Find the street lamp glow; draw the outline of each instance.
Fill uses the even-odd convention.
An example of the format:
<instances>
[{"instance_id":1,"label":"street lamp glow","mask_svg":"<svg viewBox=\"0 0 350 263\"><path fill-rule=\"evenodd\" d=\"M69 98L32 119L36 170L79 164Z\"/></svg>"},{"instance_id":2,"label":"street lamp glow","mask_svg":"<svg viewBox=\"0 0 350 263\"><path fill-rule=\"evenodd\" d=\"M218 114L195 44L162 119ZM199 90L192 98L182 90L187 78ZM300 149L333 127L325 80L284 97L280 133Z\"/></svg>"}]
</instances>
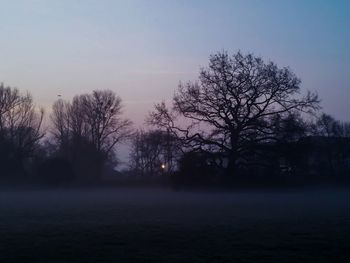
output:
<instances>
[{"instance_id":1,"label":"street lamp glow","mask_svg":"<svg viewBox=\"0 0 350 263\"><path fill-rule=\"evenodd\" d=\"M165 169L166 165L165 167L165 164L161 164L161 168L164 169Z\"/></svg>"}]
</instances>

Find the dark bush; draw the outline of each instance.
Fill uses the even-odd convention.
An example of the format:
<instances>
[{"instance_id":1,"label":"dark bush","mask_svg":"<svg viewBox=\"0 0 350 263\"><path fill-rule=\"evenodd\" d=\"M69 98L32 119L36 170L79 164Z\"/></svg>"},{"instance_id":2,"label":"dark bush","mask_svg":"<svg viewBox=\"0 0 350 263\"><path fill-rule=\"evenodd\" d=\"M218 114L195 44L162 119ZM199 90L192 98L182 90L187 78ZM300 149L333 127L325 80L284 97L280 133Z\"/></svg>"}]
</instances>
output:
<instances>
[{"instance_id":1,"label":"dark bush","mask_svg":"<svg viewBox=\"0 0 350 263\"><path fill-rule=\"evenodd\" d=\"M179 170L171 176L172 182L173 187L178 188L185 187L202 186L213 185L217 181L219 174L218 168L211 161L211 157L204 153L192 152L184 154L179 161Z\"/></svg>"},{"instance_id":2,"label":"dark bush","mask_svg":"<svg viewBox=\"0 0 350 263\"><path fill-rule=\"evenodd\" d=\"M39 166L38 171L38 181L45 184L56 185L64 184L65 183L69 183L75 180L75 175L74 170L72 164L68 161L62 158L56 157L57 158L52 158L45 161Z\"/></svg>"}]
</instances>

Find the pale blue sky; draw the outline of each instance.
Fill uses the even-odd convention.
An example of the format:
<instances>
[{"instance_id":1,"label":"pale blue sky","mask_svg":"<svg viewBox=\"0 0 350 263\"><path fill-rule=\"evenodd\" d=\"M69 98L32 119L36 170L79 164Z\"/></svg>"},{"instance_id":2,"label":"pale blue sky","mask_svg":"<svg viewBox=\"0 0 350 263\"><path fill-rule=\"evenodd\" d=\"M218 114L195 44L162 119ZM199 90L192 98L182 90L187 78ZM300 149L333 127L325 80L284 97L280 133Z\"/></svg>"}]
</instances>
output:
<instances>
[{"instance_id":1,"label":"pale blue sky","mask_svg":"<svg viewBox=\"0 0 350 263\"><path fill-rule=\"evenodd\" d=\"M68 100L75 94L88 92L94 89L112 89L122 97L125 103L125 113L137 124L141 124L145 116L155 102L171 98L179 81L196 80L200 66L206 66L210 54L221 50L251 52L274 61L280 66L289 66L303 81L303 88L319 92L325 111L341 119L350 121L350 66L350 1L292 0L192 1L188 0L166 1L150 1L60 0L0 0L0 82L29 91L33 94L38 104L49 107L59 93Z\"/></svg>"}]
</instances>

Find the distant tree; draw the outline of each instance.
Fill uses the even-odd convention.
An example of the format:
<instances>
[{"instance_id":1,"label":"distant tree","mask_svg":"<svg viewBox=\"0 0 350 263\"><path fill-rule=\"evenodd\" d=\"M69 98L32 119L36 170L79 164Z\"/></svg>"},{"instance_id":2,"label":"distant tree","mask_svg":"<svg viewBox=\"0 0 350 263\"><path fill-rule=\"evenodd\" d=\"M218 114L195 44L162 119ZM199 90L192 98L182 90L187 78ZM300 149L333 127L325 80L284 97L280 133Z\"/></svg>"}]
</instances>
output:
<instances>
[{"instance_id":1,"label":"distant tree","mask_svg":"<svg viewBox=\"0 0 350 263\"><path fill-rule=\"evenodd\" d=\"M289 114L285 114L281 116L279 113L271 118L272 133L275 138L276 142L283 143L295 142L308 135L310 128L310 124L304 120L299 112L290 112Z\"/></svg>"},{"instance_id":2,"label":"distant tree","mask_svg":"<svg viewBox=\"0 0 350 263\"><path fill-rule=\"evenodd\" d=\"M90 134L90 138L98 151L102 151L108 154L113 150L115 145L131 135L131 121L121 117L122 113L122 109L121 98L115 95L115 93L109 90L105 90L103 91L95 91L90 95L84 95L80 96L83 110L85 114L84 119Z\"/></svg>"},{"instance_id":3,"label":"distant tree","mask_svg":"<svg viewBox=\"0 0 350 263\"><path fill-rule=\"evenodd\" d=\"M71 105L67 102L66 102L61 99L60 99L55 102L54 103L52 107L52 113L50 117L52 124L53 128L52 129L52 133L56 141L59 145L61 147L66 144L68 143L72 130L72 118L70 115L70 111Z\"/></svg>"},{"instance_id":4,"label":"distant tree","mask_svg":"<svg viewBox=\"0 0 350 263\"><path fill-rule=\"evenodd\" d=\"M96 164L100 170L105 163L115 161L115 146L119 143L131 136L131 121L122 117L122 106L121 99L114 92L107 90L102 91L94 91L90 94L79 95L74 97L71 103L60 100L56 101L53 106L53 112L51 116L53 127L52 133L60 150L64 152L68 152L68 156L73 154L72 161L78 163L82 163L82 161L78 161L77 158L82 159L85 155L85 160ZM97 170L93 173L99 173Z\"/></svg>"},{"instance_id":5,"label":"distant tree","mask_svg":"<svg viewBox=\"0 0 350 263\"><path fill-rule=\"evenodd\" d=\"M315 125L314 123L314 132L316 135L328 137L350 137L350 123L346 122L342 122L336 119L330 115L323 113L317 118Z\"/></svg>"},{"instance_id":6,"label":"distant tree","mask_svg":"<svg viewBox=\"0 0 350 263\"><path fill-rule=\"evenodd\" d=\"M39 142L44 134L41 129L44 114L43 110L37 111L30 94L28 93L24 94L20 93L18 89L4 86L2 83L0 87L0 162L3 162L3 167L7 167L11 170L16 169L24 169L25 162L32 157L35 151L39 146Z\"/></svg>"},{"instance_id":7,"label":"distant tree","mask_svg":"<svg viewBox=\"0 0 350 263\"><path fill-rule=\"evenodd\" d=\"M180 152L180 146L176 138L171 134L160 130L148 131L138 130L134 135L132 139L132 148L130 157L131 161L131 169L143 175L158 175L162 173L170 173L174 171L176 164L176 162Z\"/></svg>"},{"instance_id":8,"label":"distant tree","mask_svg":"<svg viewBox=\"0 0 350 263\"><path fill-rule=\"evenodd\" d=\"M350 123L337 120L332 116L328 114L322 113L316 120L313 126L314 135L323 137L322 143L318 146L321 147L327 158L327 162L322 163L323 169L322 173L328 173L329 175L344 174L349 171L349 166L347 163L347 158L349 158L350 136Z\"/></svg>"},{"instance_id":9,"label":"distant tree","mask_svg":"<svg viewBox=\"0 0 350 263\"><path fill-rule=\"evenodd\" d=\"M317 95L309 92L304 96L299 95L300 91L300 80L287 68L279 68L272 62L266 63L260 58L250 54L244 55L239 52L230 57L227 53L218 53L210 57L209 66L201 69L198 81L179 85L178 90L174 96L171 109L167 108L164 102L155 106L155 110L150 115L149 122L157 127L169 130L178 138L182 139L184 143L188 148L221 153L228 160L227 173L232 174L236 173L237 168L249 153L252 145L267 142L275 139L272 120L276 115L285 116L293 112L310 112L319 108Z\"/></svg>"}]
</instances>

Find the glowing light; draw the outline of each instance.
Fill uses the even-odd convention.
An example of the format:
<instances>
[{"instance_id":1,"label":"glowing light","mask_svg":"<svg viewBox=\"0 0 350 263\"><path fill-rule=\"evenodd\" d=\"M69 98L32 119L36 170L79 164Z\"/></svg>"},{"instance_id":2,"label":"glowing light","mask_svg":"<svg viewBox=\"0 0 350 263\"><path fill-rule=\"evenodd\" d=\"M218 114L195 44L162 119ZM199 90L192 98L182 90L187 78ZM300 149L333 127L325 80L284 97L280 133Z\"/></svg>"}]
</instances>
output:
<instances>
[{"instance_id":1,"label":"glowing light","mask_svg":"<svg viewBox=\"0 0 350 263\"><path fill-rule=\"evenodd\" d=\"M161 164L161 168L164 169L165 169L166 165L165 167L165 164Z\"/></svg>"}]
</instances>

